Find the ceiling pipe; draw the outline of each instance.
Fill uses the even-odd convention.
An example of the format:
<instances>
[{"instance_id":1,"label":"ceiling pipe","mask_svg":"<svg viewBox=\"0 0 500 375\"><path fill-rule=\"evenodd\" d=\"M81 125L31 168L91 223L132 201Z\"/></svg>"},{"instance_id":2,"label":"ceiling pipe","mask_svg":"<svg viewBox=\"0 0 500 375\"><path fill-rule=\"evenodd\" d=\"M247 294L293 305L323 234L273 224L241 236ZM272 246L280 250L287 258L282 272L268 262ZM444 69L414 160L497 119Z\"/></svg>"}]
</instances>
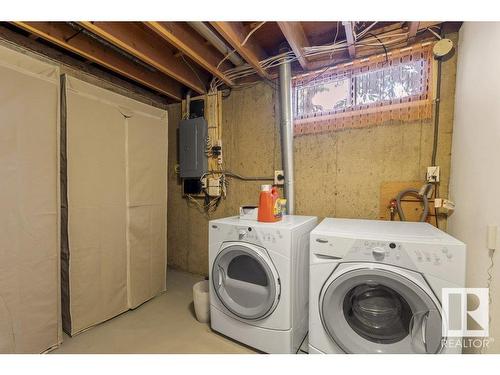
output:
<instances>
[{"instance_id":1,"label":"ceiling pipe","mask_svg":"<svg viewBox=\"0 0 500 375\"><path fill-rule=\"evenodd\" d=\"M282 159L282 163L285 177L284 184L284 192L287 202L286 207L288 215L294 215L294 171L293 148L293 131L292 108L291 62L285 62L279 66L279 84L280 106L281 115L280 120ZM285 50L281 49L280 52L285 52L289 49Z\"/></svg>"},{"instance_id":2,"label":"ceiling pipe","mask_svg":"<svg viewBox=\"0 0 500 375\"><path fill-rule=\"evenodd\" d=\"M239 66L244 63L242 59L226 45L226 43L219 37L206 25L202 22L197 22L191 21L187 23L208 41L220 52L225 56L229 54L228 58L235 66Z\"/></svg>"}]
</instances>

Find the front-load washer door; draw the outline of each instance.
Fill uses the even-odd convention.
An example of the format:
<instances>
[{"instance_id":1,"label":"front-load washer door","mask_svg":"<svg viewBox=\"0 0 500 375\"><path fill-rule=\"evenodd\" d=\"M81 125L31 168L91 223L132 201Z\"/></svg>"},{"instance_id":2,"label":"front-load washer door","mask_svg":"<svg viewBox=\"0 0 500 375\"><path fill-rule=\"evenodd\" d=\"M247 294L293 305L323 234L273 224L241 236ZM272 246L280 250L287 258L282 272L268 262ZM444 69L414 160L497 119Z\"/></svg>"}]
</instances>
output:
<instances>
[{"instance_id":1,"label":"front-load washer door","mask_svg":"<svg viewBox=\"0 0 500 375\"><path fill-rule=\"evenodd\" d=\"M413 279L387 269L361 266L357 268L352 268L335 276L335 272L324 285L320 298L320 314L324 328L332 340L346 353L439 353L442 347L442 324L439 303L432 295L430 289L419 286Z\"/></svg>"},{"instance_id":2,"label":"front-load washer door","mask_svg":"<svg viewBox=\"0 0 500 375\"><path fill-rule=\"evenodd\" d=\"M231 313L240 318L248 320L257 320L265 318L273 312L277 305L280 295L280 283L278 274L264 249L258 246L242 242L225 243L213 263L212 276L213 287L220 301Z\"/></svg>"}]
</instances>

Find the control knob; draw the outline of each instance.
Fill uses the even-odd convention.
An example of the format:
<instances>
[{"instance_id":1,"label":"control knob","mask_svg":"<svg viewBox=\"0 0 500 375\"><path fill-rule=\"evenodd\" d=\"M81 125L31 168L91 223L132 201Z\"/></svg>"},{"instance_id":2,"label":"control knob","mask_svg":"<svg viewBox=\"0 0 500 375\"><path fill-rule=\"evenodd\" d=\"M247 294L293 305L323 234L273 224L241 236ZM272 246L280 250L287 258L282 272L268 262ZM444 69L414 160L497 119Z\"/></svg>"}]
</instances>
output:
<instances>
[{"instance_id":1,"label":"control knob","mask_svg":"<svg viewBox=\"0 0 500 375\"><path fill-rule=\"evenodd\" d=\"M244 230L242 229L238 231L238 235L240 240L242 240L245 236L248 233Z\"/></svg>"},{"instance_id":2,"label":"control knob","mask_svg":"<svg viewBox=\"0 0 500 375\"><path fill-rule=\"evenodd\" d=\"M372 250L372 254L375 259L380 261L384 259L386 254L386 252L384 248L378 247L374 247Z\"/></svg>"}]
</instances>

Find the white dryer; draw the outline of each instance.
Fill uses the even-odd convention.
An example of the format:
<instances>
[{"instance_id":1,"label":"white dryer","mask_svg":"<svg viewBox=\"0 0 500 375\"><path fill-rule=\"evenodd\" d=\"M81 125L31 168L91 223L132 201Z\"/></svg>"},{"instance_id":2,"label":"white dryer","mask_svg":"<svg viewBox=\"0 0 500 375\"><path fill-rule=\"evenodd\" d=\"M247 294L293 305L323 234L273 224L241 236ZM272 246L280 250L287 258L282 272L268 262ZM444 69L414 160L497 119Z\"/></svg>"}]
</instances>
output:
<instances>
[{"instance_id":1,"label":"white dryer","mask_svg":"<svg viewBox=\"0 0 500 375\"><path fill-rule=\"evenodd\" d=\"M427 223L419 223L326 218L311 233L310 260L310 302L309 353L460 353L460 347L447 345L446 331L442 329L441 293L443 288L462 288L465 284L466 245Z\"/></svg>"},{"instance_id":2,"label":"white dryer","mask_svg":"<svg viewBox=\"0 0 500 375\"><path fill-rule=\"evenodd\" d=\"M290 215L275 223L262 223L233 217L209 221L210 312L212 329L254 348L269 353L296 353L307 333L308 321L308 304L309 234L317 223L317 217L296 216Z\"/></svg>"}]
</instances>

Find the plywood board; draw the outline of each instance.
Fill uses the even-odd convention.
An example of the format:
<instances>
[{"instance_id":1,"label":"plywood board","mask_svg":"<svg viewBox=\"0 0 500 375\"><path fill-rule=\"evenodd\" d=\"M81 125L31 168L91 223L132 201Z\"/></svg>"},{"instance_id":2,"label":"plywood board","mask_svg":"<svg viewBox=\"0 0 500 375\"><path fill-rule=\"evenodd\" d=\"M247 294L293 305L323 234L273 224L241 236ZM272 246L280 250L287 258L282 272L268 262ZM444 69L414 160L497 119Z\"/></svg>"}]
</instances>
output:
<instances>
[{"instance_id":1,"label":"plywood board","mask_svg":"<svg viewBox=\"0 0 500 375\"><path fill-rule=\"evenodd\" d=\"M384 220L391 220L391 216L390 205L391 201L395 199L400 191L411 188L418 189L422 188L423 182L421 181L409 181L403 182L395 181L397 182L390 181L392 182L382 182L380 189L380 204L379 208L380 210L379 219ZM404 212L407 221L419 221L421 215L423 211L423 205L421 201L409 195L402 199L402 205ZM434 225L433 204L433 200L429 198L430 212L426 221ZM399 216L396 211L393 216L393 220L398 221L400 220Z\"/></svg>"}]
</instances>

